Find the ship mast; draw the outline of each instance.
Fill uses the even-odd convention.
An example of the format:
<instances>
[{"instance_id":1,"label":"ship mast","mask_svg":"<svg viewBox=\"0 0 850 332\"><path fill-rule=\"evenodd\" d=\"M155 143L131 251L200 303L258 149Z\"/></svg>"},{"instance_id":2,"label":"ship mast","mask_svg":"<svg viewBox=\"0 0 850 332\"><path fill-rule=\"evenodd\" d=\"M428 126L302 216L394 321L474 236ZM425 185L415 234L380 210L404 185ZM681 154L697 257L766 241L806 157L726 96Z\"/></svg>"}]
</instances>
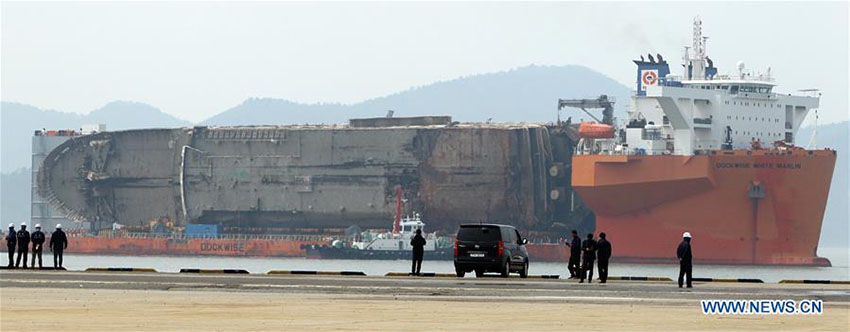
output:
<instances>
[{"instance_id":1,"label":"ship mast","mask_svg":"<svg viewBox=\"0 0 850 332\"><path fill-rule=\"evenodd\" d=\"M402 211L402 189L400 185L396 185L396 210L394 218L393 228L392 233L394 234L398 234L400 230L401 217Z\"/></svg>"},{"instance_id":2,"label":"ship mast","mask_svg":"<svg viewBox=\"0 0 850 332\"><path fill-rule=\"evenodd\" d=\"M708 38L702 35L702 21L698 16L693 19L692 44L690 47L686 46L683 55L684 77L688 80L700 80L706 78L706 42Z\"/></svg>"}]
</instances>

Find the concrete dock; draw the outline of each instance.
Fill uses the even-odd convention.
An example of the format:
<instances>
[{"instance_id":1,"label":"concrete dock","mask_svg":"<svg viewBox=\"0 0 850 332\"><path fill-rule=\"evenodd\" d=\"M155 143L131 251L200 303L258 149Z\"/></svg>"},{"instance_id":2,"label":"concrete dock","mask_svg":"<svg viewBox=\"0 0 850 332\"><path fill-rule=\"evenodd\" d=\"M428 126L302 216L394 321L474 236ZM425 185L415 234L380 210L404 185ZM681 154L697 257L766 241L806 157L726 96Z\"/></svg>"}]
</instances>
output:
<instances>
[{"instance_id":1,"label":"concrete dock","mask_svg":"<svg viewBox=\"0 0 850 332\"><path fill-rule=\"evenodd\" d=\"M0 330L127 330L423 330L557 330L572 329L609 330L699 330L712 329L735 330L846 330L850 319L850 285L695 283L694 289L680 289L672 282L611 281L607 284L579 284L572 280L473 278L378 277L350 276L141 273L127 272L69 272L0 270ZM700 299L804 299L824 301L824 315L786 315L706 316L701 313Z\"/></svg>"}]
</instances>

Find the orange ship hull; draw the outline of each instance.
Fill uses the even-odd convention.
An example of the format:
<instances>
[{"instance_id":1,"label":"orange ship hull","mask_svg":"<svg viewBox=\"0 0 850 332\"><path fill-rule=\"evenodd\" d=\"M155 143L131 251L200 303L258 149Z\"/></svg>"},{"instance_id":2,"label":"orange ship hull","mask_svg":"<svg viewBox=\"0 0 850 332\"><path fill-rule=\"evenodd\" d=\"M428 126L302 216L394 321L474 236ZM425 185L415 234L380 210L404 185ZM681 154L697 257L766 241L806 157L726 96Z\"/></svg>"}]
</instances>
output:
<instances>
[{"instance_id":1,"label":"orange ship hull","mask_svg":"<svg viewBox=\"0 0 850 332\"><path fill-rule=\"evenodd\" d=\"M215 239L193 238L188 239L154 238L100 237L69 237L68 253L129 255L191 255L263 257L301 257L305 255L302 245L312 244L316 241L253 239Z\"/></svg>"},{"instance_id":2,"label":"orange ship hull","mask_svg":"<svg viewBox=\"0 0 850 332\"><path fill-rule=\"evenodd\" d=\"M66 253L72 253L106 255L119 255L184 256L262 257L307 257L304 247L315 244L327 244L326 241L278 239L240 239L200 238L181 239L157 237L115 237L93 236L72 236L68 238L69 243ZM528 245L529 254L532 260L550 262L567 262L569 255L569 248L562 244L539 243Z\"/></svg>"},{"instance_id":3,"label":"orange ship hull","mask_svg":"<svg viewBox=\"0 0 850 332\"><path fill-rule=\"evenodd\" d=\"M713 151L706 155L684 156L660 155L577 155L573 157L572 185L574 189L596 215L596 232L606 232L614 247L612 259L643 262L676 262L675 250L684 232L692 232L695 262L722 264L806 265L829 266L829 261L816 255L827 198L836 159L836 151L776 150Z\"/></svg>"}]
</instances>

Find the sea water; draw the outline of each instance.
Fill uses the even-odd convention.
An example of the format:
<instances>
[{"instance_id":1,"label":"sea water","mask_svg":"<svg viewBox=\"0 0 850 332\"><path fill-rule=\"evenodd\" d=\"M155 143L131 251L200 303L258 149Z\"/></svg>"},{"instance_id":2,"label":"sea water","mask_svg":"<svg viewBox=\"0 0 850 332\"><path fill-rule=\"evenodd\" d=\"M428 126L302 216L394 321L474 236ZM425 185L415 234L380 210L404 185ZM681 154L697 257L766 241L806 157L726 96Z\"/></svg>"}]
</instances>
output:
<instances>
[{"instance_id":1,"label":"sea water","mask_svg":"<svg viewBox=\"0 0 850 332\"><path fill-rule=\"evenodd\" d=\"M291 258L225 257L199 256L126 256L70 254L66 253L64 259L64 267L70 270L83 270L90 267L120 267L153 268L160 272L177 272L182 268L221 269L243 269L253 273L265 273L271 270L351 271L361 271L370 276L381 276L389 272L409 272L411 267L410 260L346 260ZM833 267L714 265L693 265L694 277L717 278L748 278L761 279L766 282L777 282L784 279L805 279L850 280L850 255L847 248L821 248L818 254L831 260ZM678 275L678 266L674 264L648 264L610 263L609 276L634 276L667 277L675 279ZM542 274L568 276L566 262L560 263L531 261L529 274ZM454 269L452 261L424 261L422 272L454 273ZM44 260L46 266L52 265L52 255L45 251Z\"/></svg>"}]
</instances>

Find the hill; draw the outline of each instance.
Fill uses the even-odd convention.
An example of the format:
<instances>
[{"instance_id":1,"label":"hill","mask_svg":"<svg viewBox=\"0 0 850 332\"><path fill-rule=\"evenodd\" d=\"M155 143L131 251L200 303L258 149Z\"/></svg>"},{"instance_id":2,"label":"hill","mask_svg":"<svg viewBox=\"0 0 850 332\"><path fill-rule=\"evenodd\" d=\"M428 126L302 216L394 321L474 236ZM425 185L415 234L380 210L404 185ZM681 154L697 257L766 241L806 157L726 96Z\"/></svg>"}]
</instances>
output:
<instances>
[{"instance_id":1,"label":"hill","mask_svg":"<svg viewBox=\"0 0 850 332\"><path fill-rule=\"evenodd\" d=\"M507 71L469 76L409 89L402 92L349 105L339 104L304 104L280 99L268 98L250 99L235 107L227 110L204 121L202 125L253 125L311 123L346 123L349 118L385 116L387 110L394 110L396 116L439 115L451 115L456 121L483 122L489 120L500 122L549 122L557 120L556 107L558 98L595 98L602 94L613 96L619 102L615 106L617 117L623 118L628 104L629 88L597 72L582 66L527 66ZM562 117L589 118L578 110L566 110L562 112Z\"/></svg>"},{"instance_id":2,"label":"hill","mask_svg":"<svg viewBox=\"0 0 850 332\"><path fill-rule=\"evenodd\" d=\"M506 121L547 122L556 119L557 98L594 98L601 94L608 94L617 100L615 116L623 120L629 99L629 88L583 66L528 66L507 71L470 76L435 83L349 105L335 103L307 104L272 98L251 98L204 121L200 125L241 125L319 123L345 123L349 118L385 116L387 110L394 110L396 116L435 115L450 115L459 121ZM110 131L135 128L186 126L190 124L167 114L152 106L140 103L117 101L84 115L39 109L28 105L6 102L0 103L2 126L2 197L0 207L0 220L27 220L29 216L30 164L30 140L33 130L44 128L79 128L82 124L105 123ZM850 122L835 123L818 127L818 147L829 147L839 151L826 212L821 240L821 247L846 247L850 243L848 225L848 209L850 181L848 177L848 159ZM806 146L812 134L812 127L800 128L797 144ZM561 113L561 118L587 119L588 116L577 110L566 110Z\"/></svg>"},{"instance_id":3,"label":"hill","mask_svg":"<svg viewBox=\"0 0 850 332\"><path fill-rule=\"evenodd\" d=\"M33 106L11 102L0 102L0 140L2 140L2 164L0 170L5 173L11 172L20 168L31 167L31 138L34 131L42 128L61 129L77 129L86 124L106 124L108 130L119 130L137 128L186 126L190 123L167 114L152 106L142 103L123 101L114 101L85 115L40 109Z\"/></svg>"}]
</instances>

